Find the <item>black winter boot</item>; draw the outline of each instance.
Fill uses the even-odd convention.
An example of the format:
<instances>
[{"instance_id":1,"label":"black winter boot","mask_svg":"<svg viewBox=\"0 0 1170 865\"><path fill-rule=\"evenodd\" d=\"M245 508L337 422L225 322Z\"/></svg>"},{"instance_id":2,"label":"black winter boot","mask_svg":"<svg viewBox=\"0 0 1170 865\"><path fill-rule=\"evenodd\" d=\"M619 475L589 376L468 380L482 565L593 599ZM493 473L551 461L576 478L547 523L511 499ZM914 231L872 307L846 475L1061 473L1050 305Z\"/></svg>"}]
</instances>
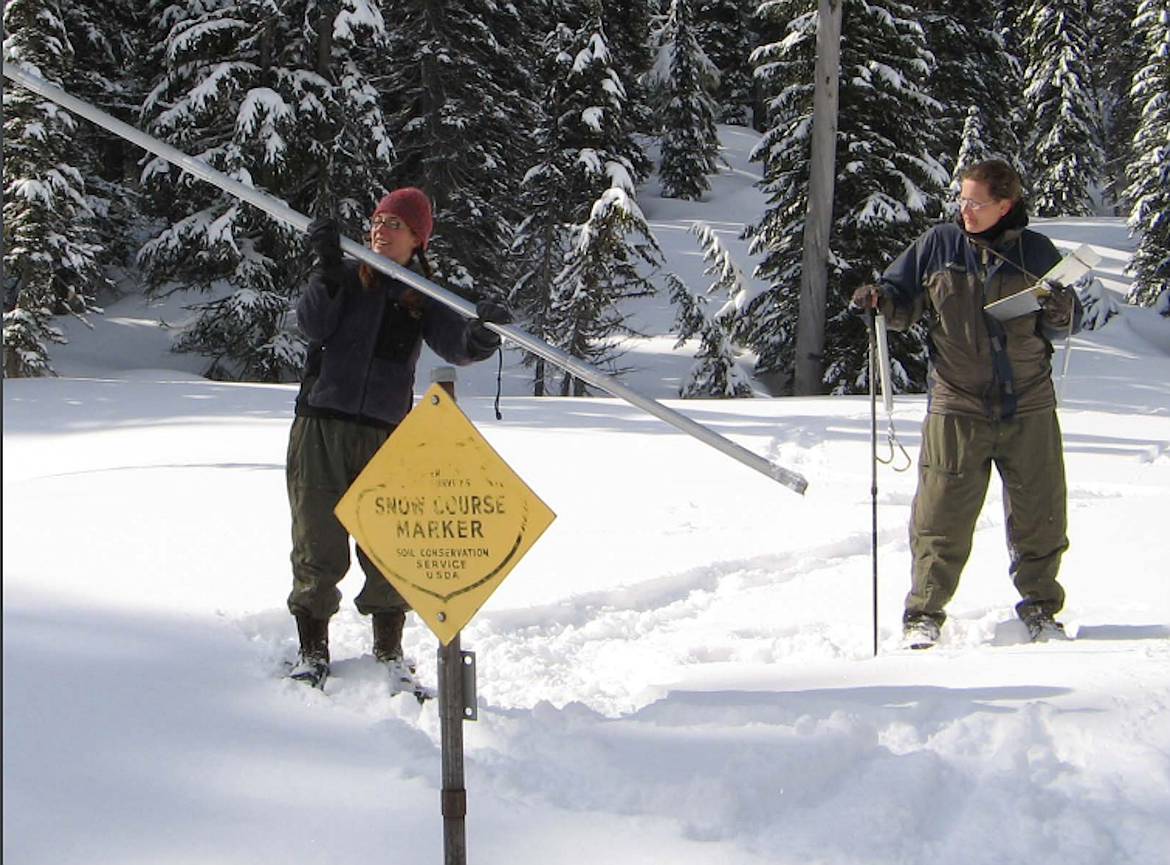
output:
<instances>
[{"instance_id":1,"label":"black winter boot","mask_svg":"<svg viewBox=\"0 0 1170 865\"><path fill-rule=\"evenodd\" d=\"M296 616L296 621L300 646L297 660L290 673L290 678L303 682L319 689L323 687L329 672L328 619L315 619L303 614Z\"/></svg>"},{"instance_id":2,"label":"black winter boot","mask_svg":"<svg viewBox=\"0 0 1170 865\"><path fill-rule=\"evenodd\" d=\"M384 663L396 660L401 660L403 656L402 643L402 637L405 620L405 613L377 613L373 615L373 653L376 660Z\"/></svg>"},{"instance_id":3,"label":"black winter boot","mask_svg":"<svg viewBox=\"0 0 1170 865\"><path fill-rule=\"evenodd\" d=\"M437 695L434 689L422 685L416 677L416 669L413 660L403 658L402 637L405 620L405 613L381 613L373 615L373 653L376 660L385 666L388 674L391 695L402 693L412 693L420 703Z\"/></svg>"},{"instance_id":4,"label":"black winter boot","mask_svg":"<svg viewBox=\"0 0 1170 865\"><path fill-rule=\"evenodd\" d=\"M938 643L941 631L941 625L945 617L924 613L905 613L903 617L903 647L916 650L929 649Z\"/></svg>"}]
</instances>

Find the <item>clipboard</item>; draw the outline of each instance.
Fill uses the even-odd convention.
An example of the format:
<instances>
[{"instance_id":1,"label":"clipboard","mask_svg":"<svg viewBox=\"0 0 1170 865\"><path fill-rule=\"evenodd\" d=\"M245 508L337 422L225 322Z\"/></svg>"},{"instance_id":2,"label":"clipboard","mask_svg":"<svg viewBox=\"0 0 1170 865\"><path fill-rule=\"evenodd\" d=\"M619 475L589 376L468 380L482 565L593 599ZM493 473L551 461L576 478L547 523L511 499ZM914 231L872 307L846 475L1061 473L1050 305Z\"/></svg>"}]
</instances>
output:
<instances>
[{"instance_id":1,"label":"clipboard","mask_svg":"<svg viewBox=\"0 0 1170 865\"><path fill-rule=\"evenodd\" d=\"M1040 299L1051 293L1046 284L1051 281L1061 285L1070 286L1091 270L1102 258L1087 244L1082 244L1067 255L1044 275L1039 282L1019 292L984 306L984 311L1002 322L1035 312L1040 310Z\"/></svg>"}]
</instances>

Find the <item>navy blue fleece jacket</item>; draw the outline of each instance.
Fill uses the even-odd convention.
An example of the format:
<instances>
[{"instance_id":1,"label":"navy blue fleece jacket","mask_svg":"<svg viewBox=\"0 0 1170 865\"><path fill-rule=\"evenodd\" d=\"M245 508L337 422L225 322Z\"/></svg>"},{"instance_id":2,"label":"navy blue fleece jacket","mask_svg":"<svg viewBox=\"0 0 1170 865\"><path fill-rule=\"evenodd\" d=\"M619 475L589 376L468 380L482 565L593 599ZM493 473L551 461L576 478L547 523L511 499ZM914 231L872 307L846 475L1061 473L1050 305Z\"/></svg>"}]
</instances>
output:
<instances>
[{"instance_id":1,"label":"navy blue fleece jacket","mask_svg":"<svg viewBox=\"0 0 1170 865\"><path fill-rule=\"evenodd\" d=\"M415 369L424 340L444 361L461 366L489 357L496 348L477 343L469 329L470 320L395 279L375 271L373 288L364 288L355 262L347 261L332 273L315 267L297 307L298 325L308 340L306 370L296 407L297 415L342 418L387 428L398 424L412 407Z\"/></svg>"},{"instance_id":2,"label":"navy blue fleece jacket","mask_svg":"<svg viewBox=\"0 0 1170 865\"><path fill-rule=\"evenodd\" d=\"M1000 324L984 313L984 305L1024 290L1060 260L1060 253L1047 237L1025 228L1028 221L1022 204L1017 204L990 238L966 233L957 222L947 222L927 231L886 269L878 284L883 298L881 308L893 330L904 330L926 315L930 351L929 408L934 413L998 417L1049 409L1055 405L1050 358L1053 350L1050 340L1069 331L1050 327L1044 313L1034 313ZM1074 295L1073 333L1080 327L1081 307Z\"/></svg>"}]
</instances>

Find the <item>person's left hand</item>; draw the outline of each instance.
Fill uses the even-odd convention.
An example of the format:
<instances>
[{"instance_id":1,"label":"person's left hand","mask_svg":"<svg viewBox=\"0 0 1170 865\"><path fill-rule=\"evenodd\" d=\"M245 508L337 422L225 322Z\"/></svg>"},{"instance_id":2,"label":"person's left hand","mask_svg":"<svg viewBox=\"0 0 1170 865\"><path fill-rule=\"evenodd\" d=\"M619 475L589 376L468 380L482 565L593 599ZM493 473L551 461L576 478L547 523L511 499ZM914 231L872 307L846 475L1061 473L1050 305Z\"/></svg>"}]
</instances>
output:
<instances>
[{"instance_id":1,"label":"person's left hand","mask_svg":"<svg viewBox=\"0 0 1170 865\"><path fill-rule=\"evenodd\" d=\"M502 325L510 323L514 320L511 311L505 306L492 300L482 300L477 303L476 308L477 317L470 322L469 327L471 339L481 348L485 350L493 350L499 346L501 341L500 336L485 326L484 322Z\"/></svg>"},{"instance_id":2,"label":"person's left hand","mask_svg":"<svg viewBox=\"0 0 1170 865\"><path fill-rule=\"evenodd\" d=\"M1064 285L1050 281L1045 284L1049 291L1038 299L1041 309L1041 313L1045 324L1053 328L1067 327L1072 315L1074 304L1073 292Z\"/></svg>"}]
</instances>

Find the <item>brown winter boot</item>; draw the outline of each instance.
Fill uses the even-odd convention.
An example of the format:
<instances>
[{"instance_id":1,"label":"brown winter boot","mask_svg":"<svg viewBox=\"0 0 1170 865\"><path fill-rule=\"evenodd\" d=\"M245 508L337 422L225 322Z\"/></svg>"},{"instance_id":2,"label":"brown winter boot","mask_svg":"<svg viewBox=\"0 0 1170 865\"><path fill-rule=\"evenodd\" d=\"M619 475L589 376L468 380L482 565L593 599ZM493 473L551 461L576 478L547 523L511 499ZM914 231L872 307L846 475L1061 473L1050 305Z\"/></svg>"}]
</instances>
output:
<instances>
[{"instance_id":1,"label":"brown winter boot","mask_svg":"<svg viewBox=\"0 0 1170 865\"><path fill-rule=\"evenodd\" d=\"M290 673L290 678L303 682L317 688L322 688L329 672L328 619L315 619L303 614L296 616L296 621L300 646L297 660Z\"/></svg>"},{"instance_id":2,"label":"brown winter boot","mask_svg":"<svg viewBox=\"0 0 1170 865\"><path fill-rule=\"evenodd\" d=\"M383 663L402 659L403 655L402 646L402 637L405 620L405 613L377 613L373 615L373 653L376 660Z\"/></svg>"}]
</instances>

